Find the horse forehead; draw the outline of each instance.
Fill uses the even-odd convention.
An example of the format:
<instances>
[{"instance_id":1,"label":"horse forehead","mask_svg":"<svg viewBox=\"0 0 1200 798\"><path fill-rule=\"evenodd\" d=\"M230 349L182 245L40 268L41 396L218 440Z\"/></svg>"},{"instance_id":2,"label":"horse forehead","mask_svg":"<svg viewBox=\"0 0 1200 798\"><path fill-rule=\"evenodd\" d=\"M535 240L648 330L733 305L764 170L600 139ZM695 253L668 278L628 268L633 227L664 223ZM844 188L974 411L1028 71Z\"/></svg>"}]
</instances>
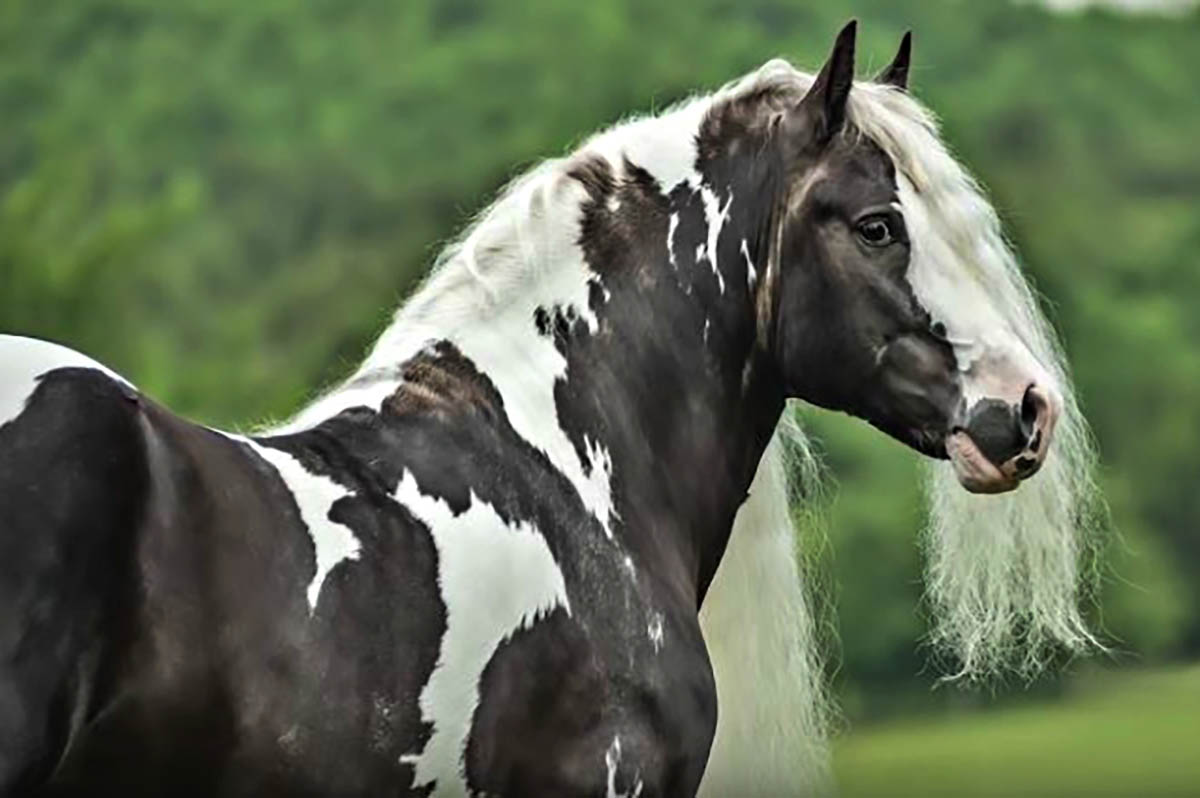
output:
<instances>
[{"instance_id":1,"label":"horse forehead","mask_svg":"<svg viewBox=\"0 0 1200 798\"><path fill-rule=\"evenodd\" d=\"M830 172L835 173L843 180L852 183L863 182L887 184L895 189L898 171L892 157L869 135L855 127L851 127L843 135L839 136L836 144L831 147L825 161Z\"/></svg>"}]
</instances>

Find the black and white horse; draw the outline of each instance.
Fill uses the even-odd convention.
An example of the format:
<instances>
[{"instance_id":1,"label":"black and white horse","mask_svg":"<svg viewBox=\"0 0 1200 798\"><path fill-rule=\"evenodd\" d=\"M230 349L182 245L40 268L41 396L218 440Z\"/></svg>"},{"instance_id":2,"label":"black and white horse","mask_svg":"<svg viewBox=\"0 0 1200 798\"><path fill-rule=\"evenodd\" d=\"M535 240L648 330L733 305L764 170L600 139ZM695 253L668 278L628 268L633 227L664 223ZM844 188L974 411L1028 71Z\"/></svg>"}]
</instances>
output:
<instances>
[{"instance_id":1,"label":"black and white horse","mask_svg":"<svg viewBox=\"0 0 1200 798\"><path fill-rule=\"evenodd\" d=\"M514 183L442 259L354 375L282 428L250 438L183 421L92 360L52 344L8 336L0 344L0 794L121 795L710 795L790 794L819 789L826 773L820 674L788 505L784 453L803 453L803 438L780 425L789 397L852 413L930 457L929 588L935 631L967 676L993 670L1019 647L1030 670L1050 646L1083 647L1091 640L1076 605L1089 488L1090 448L1057 347L979 189L941 145L931 116L905 91L910 41L877 82L853 82L853 22L816 77L776 60L720 91L598 134L568 158L548 161Z\"/></svg>"}]
</instances>

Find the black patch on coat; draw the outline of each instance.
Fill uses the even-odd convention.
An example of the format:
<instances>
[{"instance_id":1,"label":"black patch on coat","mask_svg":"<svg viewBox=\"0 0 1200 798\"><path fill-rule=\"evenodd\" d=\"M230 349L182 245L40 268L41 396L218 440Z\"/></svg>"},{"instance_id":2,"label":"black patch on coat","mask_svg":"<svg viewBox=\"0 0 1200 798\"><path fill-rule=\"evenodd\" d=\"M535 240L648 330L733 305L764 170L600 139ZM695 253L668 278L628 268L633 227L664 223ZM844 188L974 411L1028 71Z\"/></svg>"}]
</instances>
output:
<instances>
[{"instance_id":1,"label":"black patch on coat","mask_svg":"<svg viewBox=\"0 0 1200 798\"><path fill-rule=\"evenodd\" d=\"M61 368L44 374L18 417L0 426L0 619L0 794L27 794L56 768L67 744L114 695L118 661L128 653L132 635L132 615L139 593L133 552L136 527L143 510L148 481L146 458L138 439L136 398L123 386L95 369Z\"/></svg>"}]
</instances>

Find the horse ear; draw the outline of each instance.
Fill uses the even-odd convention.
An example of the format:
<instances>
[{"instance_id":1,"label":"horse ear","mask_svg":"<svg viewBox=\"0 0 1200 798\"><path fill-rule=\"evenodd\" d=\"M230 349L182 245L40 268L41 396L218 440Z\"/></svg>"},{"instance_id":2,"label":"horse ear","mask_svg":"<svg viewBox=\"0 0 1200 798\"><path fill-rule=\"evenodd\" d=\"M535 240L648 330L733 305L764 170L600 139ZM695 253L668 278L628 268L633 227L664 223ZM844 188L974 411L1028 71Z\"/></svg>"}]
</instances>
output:
<instances>
[{"instance_id":1,"label":"horse ear","mask_svg":"<svg viewBox=\"0 0 1200 798\"><path fill-rule=\"evenodd\" d=\"M907 31L902 38L897 54L890 65L876 76L875 82L896 87L906 91L908 87L908 79L911 55L912 37L911 31Z\"/></svg>"},{"instance_id":2,"label":"horse ear","mask_svg":"<svg viewBox=\"0 0 1200 798\"><path fill-rule=\"evenodd\" d=\"M857 20L852 20L839 32L830 56L822 68L809 91L794 109L794 113L811 125L810 129L816 140L822 143L828 142L842 127L845 121L847 100L853 80Z\"/></svg>"}]
</instances>

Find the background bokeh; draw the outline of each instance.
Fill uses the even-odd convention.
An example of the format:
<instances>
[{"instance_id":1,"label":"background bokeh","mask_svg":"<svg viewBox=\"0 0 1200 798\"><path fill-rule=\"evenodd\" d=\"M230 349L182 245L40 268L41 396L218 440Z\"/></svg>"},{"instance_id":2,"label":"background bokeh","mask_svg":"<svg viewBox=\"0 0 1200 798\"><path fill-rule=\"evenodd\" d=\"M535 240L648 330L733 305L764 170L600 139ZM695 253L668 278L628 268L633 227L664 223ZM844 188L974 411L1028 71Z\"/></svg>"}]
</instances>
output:
<instances>
[{"instance_id":1,"label":"background bokeh","mask_svg":"<svg viewBox=\"0 0 1200 798\"><path fill-rule=\"evenodd\" d=\"M1064 340L1103 456L1102 480L1115 523L1095 615L1114 652L1033 685L1001 684L980 692L941 685L923 645L916 457L863 425L831 414L805 410L839 488L829 507L833 532L824 556L840 643L830 645L830 678L848 721L836 751L845 794L1200 794L1200 648L1200 14L1192 4L1157 3L1171 13L1137 14L1075 2L799 2L795 0L530 0L508 3L473 0L3 0L0 4L0 329L59 340L107 362L181 414L238 429L285 416L351 367L448 238L506 181L543 157L562 153L594 129L719 85L778 54L815 69L848 16L860 18L860 73L885 65L905 28L916 31L913 91L941 114L949 142L986 184Z\"/></svg>"}]
</instances>

